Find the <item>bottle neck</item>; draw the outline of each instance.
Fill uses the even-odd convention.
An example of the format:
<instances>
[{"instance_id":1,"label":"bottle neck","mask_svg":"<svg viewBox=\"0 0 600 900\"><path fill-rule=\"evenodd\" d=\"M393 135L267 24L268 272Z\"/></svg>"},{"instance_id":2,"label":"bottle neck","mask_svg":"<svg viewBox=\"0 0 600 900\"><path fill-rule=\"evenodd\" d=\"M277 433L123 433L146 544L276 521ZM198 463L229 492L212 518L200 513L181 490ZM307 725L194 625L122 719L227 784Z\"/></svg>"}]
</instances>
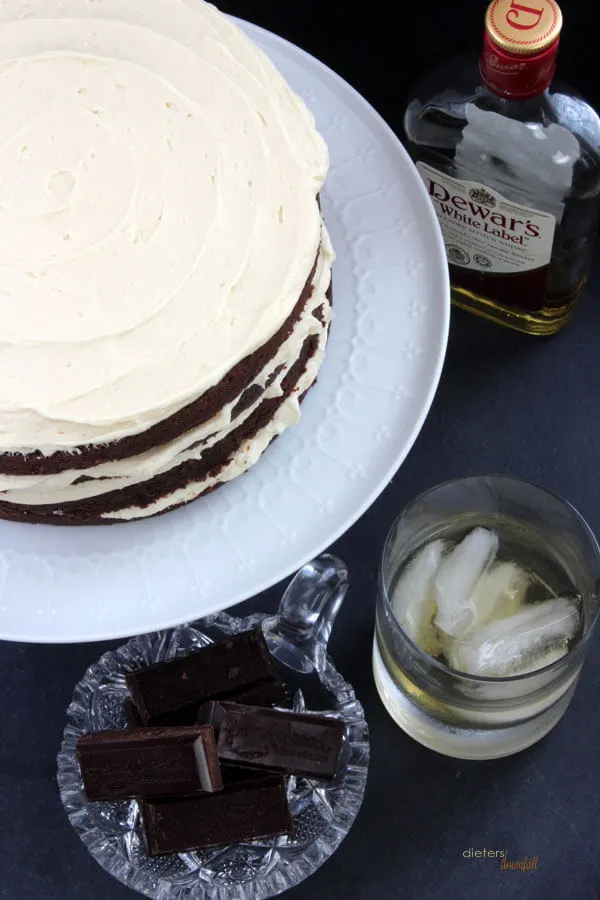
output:
<instances>
[{"instance_id":1,"label":"bottle neck","mask_svg":"<svg viewBox=\"0 0 600 900\"><path fill-rule=\"evenodd\" d=\"M522 55L510 53L500 48L486 31L484 37L484 44L480 60L480 73L483 82L493 93L507 99L527 99L543 93L549 87L555 72L559 38L543 52L533 55Z\"/></svg>"}]
</instances>

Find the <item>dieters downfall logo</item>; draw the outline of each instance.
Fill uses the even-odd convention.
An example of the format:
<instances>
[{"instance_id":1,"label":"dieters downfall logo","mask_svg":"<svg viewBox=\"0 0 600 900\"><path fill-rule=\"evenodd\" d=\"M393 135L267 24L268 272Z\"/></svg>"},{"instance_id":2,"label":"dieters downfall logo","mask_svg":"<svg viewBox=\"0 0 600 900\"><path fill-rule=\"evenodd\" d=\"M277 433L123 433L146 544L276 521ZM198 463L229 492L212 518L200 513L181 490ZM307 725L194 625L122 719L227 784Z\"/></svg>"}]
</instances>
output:
<instances>
[{"instance_id":1,"label":"dieters downfall logo","mask_svg":"<svg viewBox=\"0 0 600 900\"><path fill-rule=\"evenodd\" d=\"M501 860L501 868L525 872L531 871L535 871L537 868L539 857L537 856L531 858L527 856L522 860L510 860L506 858Z\"/></svg>"},{"instance_id":2,"label":"dieters downfall logo","mask_svg":"<svg viewBox=\"0 0 600 900\"><path fill-rule=\"evenodd\" d=\"M503 850L477 849L471 847L462 851L462 856L466 859L492 859L498 864L502 870L510 870L524 872L531 872L537 870L539 858L538 856L532 857L526 856L522 859L509 859L507 851Z\"/></svg>"}]
</instances>

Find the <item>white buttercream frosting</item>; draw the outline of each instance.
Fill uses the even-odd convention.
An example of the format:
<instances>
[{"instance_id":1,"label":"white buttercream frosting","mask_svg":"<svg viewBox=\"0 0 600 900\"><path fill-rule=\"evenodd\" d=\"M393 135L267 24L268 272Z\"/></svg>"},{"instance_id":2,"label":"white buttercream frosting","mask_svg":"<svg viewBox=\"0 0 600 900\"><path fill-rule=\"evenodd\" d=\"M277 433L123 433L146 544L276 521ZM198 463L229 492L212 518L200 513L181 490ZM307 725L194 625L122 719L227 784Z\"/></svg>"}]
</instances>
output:
<instances>
[{"instance_id":1,"label":"white buttercream frosting","mask_svg":"<svg viewBox=\"0 0 600 900\"><path fill-rule=\"evenodd\" d=\"M47 454L85 444L111 441L146 430L214 386L238 361L261 346L289 316L312 269L322 228L316 198L327 171L328 153L309 112L266 57L229 19L201 0L5 0L0 6L0 429L0 452L40 449Z\"/></svg>"},{"instance_id":2,"label":"white buttercream frosting","mask_svg":"<svg viewBox=\"0 0 600 900\"><path fill-rule=\"evenodd\" d=\"M234 414L237 400L223 407L215 417L170 442L129 458L99 464L86 469L68 470L54 475L22 476L0 475L0 497L2 501L26 505L56 505L93 498L142 483L167 472L190 460L200 460L207 449L223 440L255 412L262 402L283 396L282 382L299 356L306 339L313 335L318 335L318 344L305 369L292 396L284 404L286 412L279 410L273 420L254 438L247 440L227 463L223 477L219 474L210 480L210 484L231 479L233 470L240 474L248 468L248 457L257 458L265 447L264 435L279 433L299 418L298 398L313 382L322 362L331 314L331 308L325 296L331 280L332 251L326 238L319 256L310 299L291 333L254 382L263 391L241 414ZM320 318L315 317L314 312L321 307ZM290 414L294 408L296 412L295 417Z\"/></svg>"}]
</instances>

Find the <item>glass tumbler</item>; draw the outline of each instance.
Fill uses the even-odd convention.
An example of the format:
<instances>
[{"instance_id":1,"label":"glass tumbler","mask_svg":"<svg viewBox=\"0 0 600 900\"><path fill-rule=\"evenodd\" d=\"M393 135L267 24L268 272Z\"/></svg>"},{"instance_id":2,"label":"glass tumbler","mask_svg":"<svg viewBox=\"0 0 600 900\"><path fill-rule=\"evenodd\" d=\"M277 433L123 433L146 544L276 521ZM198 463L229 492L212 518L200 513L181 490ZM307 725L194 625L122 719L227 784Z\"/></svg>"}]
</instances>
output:
<instances>
[{"instance_id":1,"label":"glass tumbler","mask_svg":"<svg viewBox=\"0 0 600 900\"><path fill-rule=\"evenodd\" d=\"M464 759L488 759L511 755L533 744L549 732L564 714L573 695L598 616L600 573L600 549L588 525L569 503L533 484L512 477L486 476L447 482L418 497L399 516L388 535L381 562L373 655L374 679L381 698L390 715L405 732L424 745L446 755ZM391 599L399 574L421 546L434 539L465 534L479 526L494 530L499 536L499 551L544 577L554 593L578 596L581 618L580 631L562 658L537 670L510 677L484 677L468 675L452 669L444 660L432 657L410 640L394 616Z\"/></svg>"}]
</instances>

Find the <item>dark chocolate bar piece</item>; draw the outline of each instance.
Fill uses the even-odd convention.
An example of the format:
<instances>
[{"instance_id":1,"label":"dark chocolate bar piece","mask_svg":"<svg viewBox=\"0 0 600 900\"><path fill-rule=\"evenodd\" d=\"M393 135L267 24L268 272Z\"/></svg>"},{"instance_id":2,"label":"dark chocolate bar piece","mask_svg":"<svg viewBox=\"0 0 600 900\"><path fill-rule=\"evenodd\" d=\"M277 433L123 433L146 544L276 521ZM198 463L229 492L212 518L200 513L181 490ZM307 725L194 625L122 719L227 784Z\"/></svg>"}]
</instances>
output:
<instances>
[{"instance_id":1,"label":"dark chocolate bar piece","mask_svg":"<svg viewBox=\"0 0 600 900\"><path fill-rule=\"evenodd\" d=\"M287 694L279 677L275 675L246 689L226 693L223 697L230 700L250 705L265 706L282 705L288 702ZM151 727L174 726L181 726L197 724L205 724L199 712L206 701L195 703L169 713L154 717L147 723ZM132 700L128 698L124 703L124 708L129 727L136 728L144 727L145 724Z\"/></svg>"},{"instance_id":2,"label":"dark chocolate bar piece","mask_svg":"<svg viewBox=\"0 0 600 900\"><path fill-rule=\"evenodd\" d=\"M135 730L117 730L87 733L78 740L77 749L85 794L90 801L115 800L136 797L175 796L220 791L223 785L216 749L214 731L211 726L196 725L188 728L146 728Z\"/></svg>"},{"instance_id":3,"label":"dark chocolate bar piece","mask_svg":"<svg viewBox=\"0 0 600 900\"><path fill-rule=\"evenodd\" d=\"M341 720L329 717L303 713L297 713L217 701L211 705L209 720L217 733L217 751L222 761L279 772L322 778L332 778L337 771L345 728Z\"/></svg>"},{"instance_id":4,"label":"dark chocolate bar piece","mask_svg":"<svg viewBox=\"0 0 600 900\"><path fill-rule=\"evenodd\" d=\"M175 800L148 800L143 803L142 813L150 856L187 852L207 847L229 844L286 833L291 833L293 826L287 803L284 777L279 776L267 776L260 779L233 785L220 793L200 797Z\"/></svg>"},{"instance_id":5,"label":"dark chocolate bar piece","mask_svg":"<svg viewBox=\"0 0 600 900\"><path fill-rule=\"evenodd\" d=\"M189 726L203 723L198 723L198 704L193 704L163 715L154 717L147 722L144 722L131 698L124 701L124 707L129 727L135 728L150 727L176 727Z\"/></svg>"},{"instance_id":6,"label":"dark chocolate bar piece","mask_svg":"<svg viewBox=\"0 0 600 900\"><path fill-rule=\"evenodd\" d=\"M234 702L248 705L261 706L283 705L289 701L283 684L277 675L274 676L247 688L227 694L223 699Z\"/></svg>"},{"instance_id":7,"label":"dark chocolate bar piece","mask_svg":"<svg viewBox=\"0 0 600 900\"><path fill-rule=\"evenodd\" d=\"M235 764L221 763L221 772L225 791L231 786L242 784L249 781L254 781L261 780L273 774L257 768L251 768Z\"/></svg>"},{"instance_id":8,"label":"dark chocolate bar piece","mask_svg":"<svg viewBox=\"0 0 600 900\"><path fill-rule=\"evenodd\" d=\"M223 698L203 702L198 709L196 721L199 724L209 724L213 725L220 720L220 702L231 702L246 705L264 707L271 706L276 703L287 703L288 699L281 681L276 677L243 691L236 692Z\"/></svg>"},{"instance_id":9,"label":"dark chocolate bar piece","mask_svg":"<svg viewBox=\"0 0 600 900\"><path fill-rule=\"evenodd\" d=\"M276 675L248 688L225 693L218 696L225 699L250 705L265 706L287 703L287 696L281 680ZM158 716L152 717L147 724L151 726L179 726L197 724L202 724L198 718L199 710L206 701L195 703ZM132 722L137 720L137 727L143 726L144 724L133 702L130 700L132 711L129 718Z\"/></svg>"},{"instance_id":10,"label":"dark chocolate bar piece","mask_svg":"<svg viewBox=\"0 0 600 900\"><path fill-rule=\"evenodd\" d=\"M255 629L231 637L206 647L187 656L156 664L127 674L126 679L131 696L140 715L146 724L155 717L211 698L252 686L274 676L269 652L261 630Z\"/></svg>"}]
</instances>

